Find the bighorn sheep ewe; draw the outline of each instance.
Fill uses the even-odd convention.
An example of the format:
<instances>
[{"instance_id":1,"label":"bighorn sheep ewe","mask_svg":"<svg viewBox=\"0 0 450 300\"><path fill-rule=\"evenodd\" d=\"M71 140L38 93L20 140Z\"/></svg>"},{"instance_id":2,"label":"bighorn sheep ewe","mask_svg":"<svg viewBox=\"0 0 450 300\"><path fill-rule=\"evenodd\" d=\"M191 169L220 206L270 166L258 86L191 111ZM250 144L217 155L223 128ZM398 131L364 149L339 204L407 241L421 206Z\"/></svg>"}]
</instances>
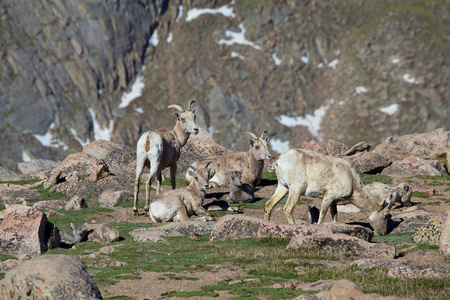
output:
<instances>
[{"instance_id":1,"label":"bighorn sheep ewe","mask_svg":"<svg viewBox=\"0 0 450 300\"><path fill-rule=\"evenodd\" d=\"M194 219L206 221L214 220L214 217L206 209L202 207L204 199L206 194L206 190L209 186L208 181L212 168L208 169L208 165L204 168L198 170L194 168L188 170L193 179L186 189L173 190L162 194L156 197L150 205L149 214L150 217L153 222L186 221ZM194 214L199 217L189 218Z\"/></svg>"},{"instance_id":2,"label":"bighorn sheep ewe","mask_svg":"<svg viewBox=\"0 0 450 300\"><path fill-rule=\"evenodd\" d=\"M233 152L227 155L219 156L212 156L194 162L192 166L196 168L200 168L210 163L214 170L212 177L209 182L218 186L229 185L228 172L243 169L242 182L247 184L254 188L261 182L261 176L264 165L264 160L271 158L267 143L268 139L267 133L265 130L259 139L254 133L248 132L247 133L250 137L249 143L250 147L248 152ZM190 183L192 179L187 172L186 177L186 181Z\"/></svg>"},{"instance_id":3,"label":"bighorn sheep ewe","mask_svg":"<svg viewBox=\"0 0 450 300\"><path fill-rule=\"evenodd\" d=\"M72 222L71 225L75 239L75 243L86 241L105 243L117 241L119 240L119 232L115 228L108 224L90 224L86 223L82 225L74 225Z\"/></svg>"},{"instance_id":4,"label":"bighorn sheep ewe","mask_svg":"<svg viewBox=\"0 0 450 300\"><path fill-rule=\"evenodd\" d=\"M196 109L191 110L191 105L197 101L191 99L187 112L180 105L169 105L168 108L174 108L179 111L174 113L177 120L174 128L171 132L168 128L161 128L157 130L145 132L139 139L137 145L136 177L134 191L134 203L133 210L135 215L139 215L137 205L139 189L139 182L145 165L149 165L150 171L149 179L146 182L146 201L144 210L146 216L148 214L150 186L155 177L157 178L157 185L156 194L160 194L160 187L162 179L161 171L170 165L170 173L172 189L175 189L175 179L177 166L177 162L181 153L181 149L187 142L191 134L198 134L199 128L196 122Z\"/></svg>"},{"instance_id":5,"label":"bighorn sheep ewe","mask_svg":"<svg viewBox=\"0 0 450 300\"><path fill-rule=\"evenodd\" d=\"M329 207L333 221L337 223L337 204L346 204L351 203L361 209L367 216L370 223L378 235L385 235L387 232L387 218L389 211L390 200L384 199L378 195L370 193L363 185L358 175L347 161L339 158L328 156L308 150L292 149L276 158L276 172L278 180L278 185L276 190L265 206L265 220L269 220L273 208L289 191L289 197L283 209L284 213L290 224L295 224L292 213L298 199L302 195L317 197L323 197L319 216L318 225L322 223Z\"/></svg>"},{"instance_id":6,"label":"bighorn sheep ewe","mask_svg":"<svg viewBox=\"0 0 450 300\"><path fill-rule=\"evenodd\" d=\"M227 199L229 203L250 203L254 201L254 191L248 184L242 183L241 177L243 172L242 168L240 171L231 171L228 173L230 185L230 193Z\"/></svg>"},{"instance_id":7,"label":"bighorn sheep ewe","mask_svg":"<svg viewBox=\"0 0 450 300\"><path fill-rule=\"evenodd\" d=\"M385 198L389 198L390 195L392 195L392 201L389 207L393 207L396 202L400 203L404 206L411 206L411 196L412 192L411 185L405 183L401 183L394 187L378 182L375 182L370 184L366 185L367 189L372 193L375 193Z\"/></svg>"}]
</instances>

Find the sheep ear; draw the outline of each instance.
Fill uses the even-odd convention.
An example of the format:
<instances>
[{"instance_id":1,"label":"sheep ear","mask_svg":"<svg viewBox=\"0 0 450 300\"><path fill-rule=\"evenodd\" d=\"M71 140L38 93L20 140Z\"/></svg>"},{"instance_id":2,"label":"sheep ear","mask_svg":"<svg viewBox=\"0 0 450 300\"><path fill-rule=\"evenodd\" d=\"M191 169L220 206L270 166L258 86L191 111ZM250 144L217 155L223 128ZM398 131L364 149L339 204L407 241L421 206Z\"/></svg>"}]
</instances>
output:
<instances>
[{"instance_id":1,"label":"sheep ear","mask_svg":"<svg viewBox=\"0 0 450 300\"><path fill-rule=\"evenodd\" d=\"M195 114L197 110L196 108L191 111Z\"/></svg>"},{"instance_id":2,"label":"sheep ear","mask_svg":"<svg viewBox=\"0 0 450 300\"><path fill-rule=\"evenodd\" d=\"M239 171L241 175L243 173L243 169L241 168L242 169Z\"/></svg>"},{"instance_id":3,"label":"sheep ear","mask_svg":"<svg viewBox=\"0 0 450 300\"><path fill-rule=\"evenodd\" d=\"M387 207L389 203L384 199L382 203L378 208L378 212L382 211L383 209ZM392 195L391 194L390 199L392 199Z\"/></svg>"},{"instance_id":4,"label":"sheep ear","mask_svg":"<svg viewBox=\"0 0 450 300\"><path fill-rule=\"evenodd\" d=\"M188 169L187 172L189 176L194 176L194 172L195 172L192 168L192 167Z\"/></svg>"},{"instance_id":5,"label":"sheep ear","mask_svg":"<svg viewBox=\"0 0 450 300\"><path fill-rule=\"evenodd\" d=\"M212 167L208 169L208 176L212 173L214 172L214 168Z\"/></svg>"},{"instance_id":6,"label":"sheep ear","mask_svg":"<svg viewBox=\"0 0 450 300\"><path fill-rule=\"evenodd\" d=\"M267 136L263 139L267 142L269 141L269 136Z\"/></svg>"}]
</instances>

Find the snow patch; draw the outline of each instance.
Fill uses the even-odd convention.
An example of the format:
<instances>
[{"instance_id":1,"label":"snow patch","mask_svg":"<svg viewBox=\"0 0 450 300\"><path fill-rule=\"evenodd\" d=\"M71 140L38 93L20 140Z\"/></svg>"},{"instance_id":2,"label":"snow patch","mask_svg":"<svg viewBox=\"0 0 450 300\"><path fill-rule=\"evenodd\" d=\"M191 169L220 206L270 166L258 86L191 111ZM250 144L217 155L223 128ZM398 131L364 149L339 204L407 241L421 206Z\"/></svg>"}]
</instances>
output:
<instances>
[{"instance_id":1,"label":"snow patch","mask_svg":"<svg viewBox=\"0 0 450 300\"><path fill-rule=\"evenodd\" d=\"M400 59L398 58L394 58L390 61L395 64L396 64L400 62Z\"/></svg>"},{"instance_id":2,"label":"snow patch","mask_svg":"<svg viewBox=\"0 0 450 300\"><path fill-rule=\"evenodd\" d=\"M186 21L189 22L195 19L204 14L221 14L226 17L234 18L236 16L233 12L233 7L229 7L225 5L216 9L205 8L203 9L193 8L191 9L187 12Z\"/></svg>"},{"instance_id":3,"label":"snow patch","mask_svg":"<svg viewBox=\"0 0 450 300\"><path fill-rule=\"evenodd\" d=\"M173 39L173 34L171 33L170 32L167 38L167 43L171 43Z\"/></svg>"},{"instance_id":4,"label":"snow patch","mask_svg":"<svg viewBox=\"0 0 450 300\"><path fill-rule=\"evenodd\" d=\"M159 42L157 29L155 29L153 33L149 39L149 44L153 45L155 47L157 46Z\"/></svg>"},{"instance_id":5,"label":"snow patch","mask_svg":"<svg viewBox=\"0 0 450 300\"><path fill-rule=\"evenodd\" d=\"M408 73L407 73L403 75L403 80L408 83L413 84L419 84L419 81L418 81Z\"/></svg>"},{"instance_id":6,"label":"snow patch","mask_svg":"<svg viewBox=\"0 0 450 300\"><path fill-rule=\"evenodd\" d=\"M257 45L252 42L245 39L245 29L243 23L239 23L239 28L242 30L239 32L233 32L228 30L224 32L226 36L231 38L230 40L226 40L222 39L218 41L218 44L233 45L231 44L237 43L235 44L247 45L252 47L258 50L261 48Z\"/></svg>"},{"instance_id":7,"label":"snow patch","mask_svg":"<svg viewBox=\"0 0 450 300\"><path fill-rule=\"evenodd\" d=\"M322 68L323 67L323 63L322 62L317 65L318 68Z\"/></svg>"},{"instance_id":8,"label":"snow patch","mask_svg":"<svg viewBox=\"0 0 450 300\"><path fill-rule=\"evenodd\" d=\"M336 64L337 65L339 60L337 59L335 59L329 63L328 66L334 69L336 68Z\"/></svg>"},{"instance_id":9,"label":"snow patch","mask_svg":"<svg viewBox=\"0 0 450 300\"><path fill-rule=\"evenodd\" d=\"M319 133L320 125L323 118L329 106L330 105L325 105L315 110L313 114L307 114L303 117L290 117L282 115L275 118L279 123L288 127L294 127L299 125L307 127L311 134L318 138L319 142L323 141Z\"/></svg>"},{"instance_id":10,"label":"snow patch","mask_svg":"<svg viewBox=\"0 0 450 300\"><path fill-rule=\"evenodd\" d=\"M121 102L119 106L119 108L124 108L128 106L133 100L141 96L142 95L142 91L145 86L142 75L137 75L136 79L131 88L130 92L126 92L122 95Z\"/></svg>"},{"instance_id":11,"label":"snow patch","mask_svg":"<svg viewBox=\"0 0 450 300\"><path fill-rule=\"evenodd\" d=\"M33 160L28 156L28 155L25 150L23 150L22 155L22 161L24 162Z\"/></svg>"},{"instance_id":12,"label":"snow patch","mask_svg":"<svg viewBox=\"0 0 450 300\"><path fill-rule=\"evenodd\" d=\"M307 64L309 60L309 54L306 50L306 56L302 56L301 59L304 64Z\"/></svg>"},{"instance_id":13,"label":"snow patch","mask_svg":"<svg viewBox=\"0 0 450 300\"><path fill-rule=\"evenodd\" d=\"M357 94L366 93L368 92L367 88L366 88L363 86L359 86L355 88L355 93Z\"/></svg>"},{"instance_id":14,"label":"snow patch","mask_svg":"<svg viewBox=\"0 0 450 300\"><path fill-rule=\"evenodd\" d=\"M88 137L86 141L81 140L80 136L79 138L78 136L75 130L76 129L71 128L70 130L73 136L79 143L82 147L83 147L88 144L90 143L90 139Z\"/></svg>"},{"instance_id":15,"label":"snow patch","mask_svg":"<svg viewBox=\"0 0 450 300\"><path fill-rule=\"evenodd\" d=\"M290 148L289 145L289 141L286 141L284 142L278 139L270 139L269 142L272 149L274 151L280 154L287 152Z\"/></svg>"},{"instance_id":16,"label":"snow patch","mask_svg":"<svg viewBox=\"0 0 450 300\"><path fill-rule=\"evenodd\" d=\"M391 105L384 107L380 108L380 111L389 115L391 115L395 114L398 110L399 104L391 104Z\"/></svg>"},{"instance_id":17,"label":"snow patch","mask_svg":"<svg viewBox=\"0 0 450 300\"><path fill-rule=\"evenodd\" d=\"M94 130L94 136L95 140L99 140L102 139L108 141L112 140L111 139L111 135L114 127L114 121L112 120L109 121L109 125L108 127L104 127L99 124L96 119L94 110L90 107L88 110L91 116L93 124Z\"/></svg>"},{"instance_id":18,"label":"snow patch","mask_svg":"<svg viewBox=\"0 0 450 300\"><path fill-rule=\"evenodd\" d=\"M242 55L238 53L233 51L232 53L231 51L231 57L234 58L240 58L241 60L245 60L244 56L242 56Z\"/></svg>"},{"instance_id":19,"label":"snow patch","mask_svg":"<svg viewBox=\"0 0 450 300\"><path fill-rule=\"evenodd\" d=\"M141 108L135 108L135 111L140 114L143 114L144 112L145 111Z\"/></svg>"},{"instance_id":20,"label":"snow patch","mask_svg":"<svg viewBox=\"0 0 450 300\"><path fill-rule=\"evenodd\" d=\"M176 22L178 23L181 18L183 15L183 6L181 5L179 5L178 10L178 16L177 14Z\"/></svg>"},{"instance_id":21,"label":"snow patch","mask_svg":"<svg viewBox=\"0 0 450 300\"><path fill-rule=\"evenodd\" d=\"M53 137L50 132L50 130L47 130L46 134L44 135L33 134L34 137L39 141L42 146L56 148L62 147L64 151L68 149L68 146L64 144L64 143L53 138ZM49 129L53 129L55 125L54 123L51 123Z\"/></svg>"},{"instance_id":22,"label":"snow patch","mask_svg":"<svg viewBox=\"0 0 450 300\"><path fill-rule=\"evenodd\" d=\"M281 64L281 60L277 57L276 53L273 53L272 55L272 59L273 59L276 65L280 65Z\"/></svg>"}]
</instances>

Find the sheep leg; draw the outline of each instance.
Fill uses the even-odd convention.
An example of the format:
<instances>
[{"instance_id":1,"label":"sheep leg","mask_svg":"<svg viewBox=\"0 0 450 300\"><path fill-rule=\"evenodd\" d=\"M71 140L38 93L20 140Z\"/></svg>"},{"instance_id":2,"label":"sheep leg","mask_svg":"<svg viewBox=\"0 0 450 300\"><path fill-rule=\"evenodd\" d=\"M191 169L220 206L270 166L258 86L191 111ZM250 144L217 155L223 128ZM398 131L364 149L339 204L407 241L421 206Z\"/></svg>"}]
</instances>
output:
<instances>
[{"instance_id":1,"label":"sheep leg","mask_svg":"<svg viewBox=\"0 0 450 300\"><path fill-rule=\"evenodd\" d=\"M205 220L214 220L214 218L210 212L201 206L196 204L193 205L193 210L197 216L205 216Z\"/></svg>"},{"instance_id":2,"label":"sheep leg","mask_svg":"<svg viewBox=\"0 0 450 300\"><path fill-rule=\"evenodd\" d=\"M171 183L172 189L175 189L176 183L176 179L175 181L176 177L177 165L178 164L174 163L170 166L170 171Z\"/></svg>"},{"instance_id":3,"label":"sheep leg","mask_svg":"<svg viewBox=\"0 0 450 300\"><path fill-rule=\"evenodd\" d=\"M322 201L321 209L320 212L319 217L318 224L322 224L323 221L326 215L328 210L334 201L335 200L330 197L324 197ZM336 209L337 211L337 208Z\"/></svg>"},{"instance_id":4,"label":"sheep leg","mask_svg":"<svg viewBox=\"0 0 450 300\"><path fill-rule=\"evenodd\" d=\"M138 216L138 210L137 206L139 189L140 179L143 171L144 165L144 161L140 160L138 160L136 166L136 174L134 190L134 204L133 209L134 215Z\"/></svg>"},{"instance_id":5,"label":"sheep leg","mask_svg":"<svg viewBox=\"0 0 450 300\"><path fill-rule=\"evenodd\" d=\"M329 208L332 220L334 221L332 222L336 222L338 221L337 204L336 202L333 202L330 206Z\"/></svg>"},{"instance_id":6,"label":"sheep leg","mask_svg":"<svg viewBox=\"0 0 450 300\"><path fill-rule=\"evenodd\" d=\"M157 178L157 182L156 195L157 195L161 192L161 188L162 176L161 171L158 171L156 174Z\"/></svg>"},{"instance_id":7,"label":"sheep leg","mask_svg":"<svg viewBox=\"0 0 450 300\"><path fill-rule=\"evenodd\" d=\"M173 221L177 222L176 221L182 222L191 220L191 219L188 215L185 207L183 204L177 211L177 213L173 220Z\"/></svg>"},{"instance_id":8,"label":"sheep leg","mask_svg":"<svg viewBox=\"0 0 450 300\"><path fill-rule=\"evenodd\" d=\"M277 188L272 197L266 202L265 207L265 212L264 219L267 221L271 220L270 219L271 213L274 207L281 201L284 196L288 193L289 189L284 186L280 184L278 184Z\"/></svg>"},{"instance_id":9,"label":"sheep leg","mask_svg":"<svg viewBox=\"0 0 450 300\"><path fill-rule=\"evenodd\" d=\"M145 216L148 216L150 199L150 190L151 184L158 172L156 168L157 164L153 163L150 167L150 171L149 178L146 182L146 200L144 210L145 212Z\"/></svg>"},{"instance_id":10,"label":"sheep leg","mask_svg":"<svg viewBox=\"0 0 450 300\"><path fill-rule=\"evenodd\" d=\"M293 217L292 218L292 213L296 205L300 195L302 194L301 192L306 190L306 186L305 186L298 189L291 189L289 192L289 196L287 201L283 209L283 211L287 219L289 224L295 224L295 221Z\"/></svg>"}]
</instances>

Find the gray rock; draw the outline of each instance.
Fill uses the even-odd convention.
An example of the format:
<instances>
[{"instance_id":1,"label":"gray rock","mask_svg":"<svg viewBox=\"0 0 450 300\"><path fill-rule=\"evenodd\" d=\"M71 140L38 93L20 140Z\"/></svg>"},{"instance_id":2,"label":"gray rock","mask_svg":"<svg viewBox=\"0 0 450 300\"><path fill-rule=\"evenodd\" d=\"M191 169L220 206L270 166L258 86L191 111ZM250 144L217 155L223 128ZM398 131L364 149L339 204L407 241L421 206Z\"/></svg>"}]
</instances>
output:
<instances>
[{"instance_id":1,"label":"gray rock","mask_svg":"<svg viewBox=\"0 0 450 300\"><path fill-rule=\"evenodd\" d=\"M102 207L110 208L114 207L120 203L126 202L127 199L132 199L133 196L132 193L127 190L114 191L112 190L107 190L102 193L99 198L98 201Z\"/></svg>"},{"instance_id":2,"label":"gray rock","mask_svg":"<svg viewBox=\"0 0 450 300\"><path fill-rule=\"evenodd\" d=\"M40 159L36 159L34 160L18 163L18 167L20 171L24 174L30 174L37 173L39 172L52 170L58 166L60 162L55 161L51 160Z\"/></svg>"},{"instance_id":3,"label":"gray rock","mask_svg":"<svg viewBox=\"0 0 450 300\"><path fill-rule=\"evenodd\" d=\"M33 208L41 210L44 209L64 209L68 202L64 200L48 200L46 201L41 201L33 205Z\"/></svg>"},{"instance_id":4,"label":"gray rock","mask_svg":"<svg viewBox=\"0 0 450 300\"><path fill-rule=\"evenodd\" d=\"M233 239L274 237L280 238L285 237L293 237L317 234L330 234L333 232L329 228L318 226L306 226L281 224L242 215L226 215L218 220L213 231L211 233L210 241L220 240L218 241Z\"/></svg>"},{"instance_id":5,"label":"gray rock","mask_svg":"<svg viewBox=\"0 0 450 300\"><path fill-rule=\"evenodd\" d=\"M396 176L427 175L436 176L440 176L444 175L441 172L426 161L418 157L410 156L400 160L394 161L390 166L383 169L381 173L387 175Z\"/></svg>"},{"instance_id":6,"label":"gray rock","mask_svg":"<svg viewBox=\"0 0 450 300\"><path fill-rule=\"evenodd\" d=\"M0 204L7 205L16 204L23 204L25 205L35 203L41 201L41 197L39 193L35 190L31 190L23 186L19 185L6 183L7 184L0 184Z\"/></svg>"},{"instance_id":7,"label":"gray rock","mask_svg":"<svg viewBox=\"0 0 450 300\"><path fill-rule=\"evenodd\" d=\"M339 156L342 154L343 154L349 150L349 147L348 147L344 144L336 141L332 139L329 139L327 143L326 148L328 155L333 156Z\"/></svg>"},{"instance_id":8,"label":"gray rock","mask_svg":"<svg viewBox=\"0 0 450 300\"><path fill-rule=\"evenodd\" d=\"M97 140L83 147L83 152L91 155L98 159L103 160L112 172L121 171L127 168L127 165L133 162L136 158L136 151L132 148L125 145L103 140Z\"/></svg>"},{"instance_id":9,"label":"gray rock","mask_svg":"<svg viewBox=\"0 0 450 300\"><path fill-rule=\"evenodd\" d=\"M65 210L79 210L87 208L88 206L84 198L83 198L79 196L74 196L65 206Z\"/></svg>"},{"instance_id":10,"label":"gray rock","mask_svg":"<svg viewBox=\"0 0 450 300\"><path fill-rule=\"evenodd\" d=\"M0 295L5 299L13 298L16 299L39 299L43 298L54 299L82 299L87 300L102 299L101 293L95 283L89 276L83 264L76 257L61 254L59 255L43 255L21 263L15 268L7 272L4 279L0 281Z\"/></svg>"},{"instance_id":11,"label":"gray rock","mask_svg":"<svg viewBox=\"0 0 450 300\"><path fill-rule=\"evenodd\" d=\"M374 232L370 229L366 227L364 227L360 225L351 225L339 223L330 222L326 222L321 225L331 229L333 233L340 233L359 238L364 240L368 242L371 242L374 235Z\"/></svg>"},{"instance_id":12,"label":"gray rock","mask_svg":"<svg viewBox=\"0 0 450 300\"><path fill-rule=\"evenodd\" d=\"M395 247L380 243L370 243L355 237L343 234L331 234L327 235L313 235L293 237L286 249L308 248L312 248L316 249L340 256L344 256L375 257L383 257L391 259L395 257Z\"/></svg>"},{"instance_id":13,"label":"gray rock","mask_svg":"<svg viewBox=\"0 0 450 300\"><path fill-rule=\"evenodd\" d=\"M58 228L54 224L49 223L45 214L35 209L22 205L11 205L6 209L4 218L0 225L0 252L21 258L29 258L37 256L48 250L59 246L60 242L60 236Z\"/></svg>"},{"instance_id":14,"label":"gray rock","mask_svg":"<svg viewBox=\"0 0 450 300\"><path fill-rule=\"evenodd\" d=\"M448 212L445 223L444 224L442 228L442 234L440 238L439 244L439 248L442 253L448 257L449 255L450 257L450 212Z\"/></svg>"},{"instance_id":15,"label":"gray rock","mask_svg":"<svg viewBox=\"0 0 450 300\"><path fill-rule=\"evenodd\" d=\"M349 156L342 156L343 159L347 160L358 173L369 173L367 174L380 173L384 169L390 165L393 162L389 159L372 152L365 152L363 153L359 153L355 155Z\"/></svg>"}]
</instances>

